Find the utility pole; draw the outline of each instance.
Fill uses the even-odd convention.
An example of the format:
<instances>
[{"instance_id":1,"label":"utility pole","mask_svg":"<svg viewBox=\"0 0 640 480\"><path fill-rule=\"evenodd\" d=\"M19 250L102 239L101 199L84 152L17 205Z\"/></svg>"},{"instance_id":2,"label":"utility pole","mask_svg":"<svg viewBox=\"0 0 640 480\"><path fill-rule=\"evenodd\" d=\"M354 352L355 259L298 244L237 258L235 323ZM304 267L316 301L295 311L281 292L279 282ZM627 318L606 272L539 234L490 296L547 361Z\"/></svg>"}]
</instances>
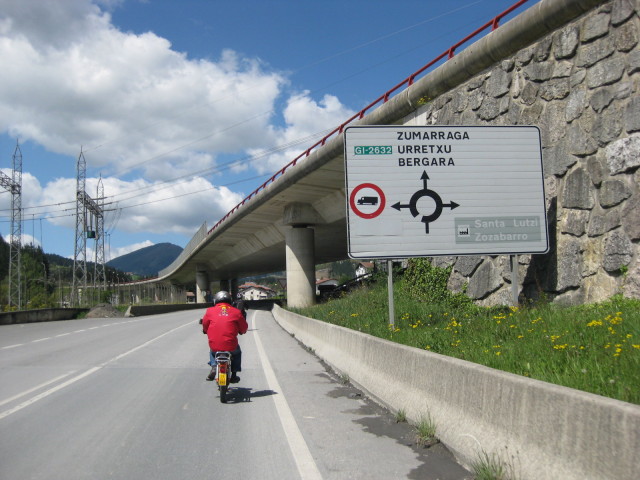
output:
<instances>
[{"instance_id":1,"label":"utility pole","mask_svg":"<svg viewBox=\"0 0 640 480\"><path fill-rule=\"evenodd\" d=\"M11 209L12 213L11 222L11 236L9 244L10 248L9 277L9 283L8 304L11 306L17 306L19 310L22 308L21 283L21 249L22 227L21 191L22 183L22 154L17 141L13 156L13 167L12 178L1 172L0 173L0 185L12 194L11 201Z\"/></svg>"},{"instance_id":2,"label":"utility pole","mask_svg":"<svg viewBox=\"0 0 640 480\"><path fill-rule=\"evenodd\" d=\"M103 212L104 194L100 205L86 193L86 160L81 149L77 164L76 215L75 249L74 256L73 281L71 296L73 305L84 303L87 296L87 278L88 280L86 257L86 238L96 239L96 256L98 252L97 237L103 238L104 232L98 232L88 228L88 215L93 226L93 219L96 218L96 224L104 228ZM102 239L101 259L102 263L101 272L104 280L104 244ZM93 275L93 286L95 291L97 275ZM79 299L78 288L82 288L83 298ZM101 180L98 188L101 189Z\"/></svg>"}]
</instances>

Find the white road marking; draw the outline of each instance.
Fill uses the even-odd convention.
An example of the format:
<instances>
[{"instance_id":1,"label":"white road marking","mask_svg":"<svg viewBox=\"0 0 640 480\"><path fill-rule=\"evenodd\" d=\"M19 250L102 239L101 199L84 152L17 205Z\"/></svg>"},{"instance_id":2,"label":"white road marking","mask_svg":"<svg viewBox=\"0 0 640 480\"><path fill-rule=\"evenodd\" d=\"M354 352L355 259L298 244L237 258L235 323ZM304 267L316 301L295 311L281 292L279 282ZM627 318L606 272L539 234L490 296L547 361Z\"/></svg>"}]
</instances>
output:
<instances>
[{"instance_id":1,"label":"white road marking","mask_svg":"<svg viewBox=\"0 0 640 480\"><path fill-rule=\"evenodd\" d=\"M75 372L76 371L72 371L54 378L34 387L2 401L0 401L0 406L13 401L32 392L44 387L59 380L66 377Z\"/></svg>"},{"instance_id":2,"label":"white road marking","mask_svg":"<svg viewBox=\"0 0 640 480\"><path fill-rule=\"evenodd\" d=\"M19 411L54 393L65 388L70 385L102 369L107 365L120 359L150 344L163 337L172 333L177 330L186 326L191 326L191 322L189 322L166 332L128 351L116 356L111 359L76 376L52 388L33 397L10 409L0 413L0 421L10 415Z\"/></svg>"},{"instance_id":3,"label":"white road marking","mask_svg":"<svg viewBox=\"0 0 640 480\"><path fill-rule=\"evenodd\" d=\"M74 333L80 333L104 327L108 327L116 325L122 325L137 322L149 320L149 318L141 318L128 321L124 321L119 323L115 323L105 324L84 329L80 329L75 331L59 334L52 337L48 337L30 341L29 343L36 343L40 342L54 338L64 337L70 335ZM26 345L25 343L20 343L22 344L17 344L1 347L0 346L0 350L10 349ZM20 327L24 327L24 324L20 324Z\"/></svg>"},{"instance_id":4,"label":"white road marking","mask_svg":"<svg viewBox=\"0 0 640 480\"><path fill-rule=\"evenodd\" d=\"M257 349L266 378L269 389L281 394L272 396L286 437L298 469L300 476L303 480L322 480L322 477L305 440L302 435L280 386L276 376L266 354L259 336L258 331L255 327L253 331ZM255 320L255 312L254 310L252 320Z\"/></svg>"}]
</instances>

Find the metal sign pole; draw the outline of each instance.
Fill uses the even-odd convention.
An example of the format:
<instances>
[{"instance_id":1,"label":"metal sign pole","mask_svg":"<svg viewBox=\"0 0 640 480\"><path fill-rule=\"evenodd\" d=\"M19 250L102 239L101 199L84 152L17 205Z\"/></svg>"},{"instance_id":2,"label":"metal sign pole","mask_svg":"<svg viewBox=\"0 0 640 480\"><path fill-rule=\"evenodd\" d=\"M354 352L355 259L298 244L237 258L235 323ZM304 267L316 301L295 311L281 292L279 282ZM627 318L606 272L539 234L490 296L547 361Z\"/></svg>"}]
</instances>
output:
<instances>
[{"instance_id":1,"label":"metal sign pole","mask_svg":"<svg viewBox=\"0 0 640 480\"><path fill-rule=\"evenodd\" d=\"M392 327L392 330L395 325L394 304L393 276L393 263L391 259L388 259L387 262L388 284L388 291L389 313L389 323Z\"/></svg>"},{"instance_id":2,"label":"metal sign pole","mask_svg":"<svg viewBox=\"0 0 640 480\"><path fill-rule=\"evenodd\" d=\"M510 255L511 267L511 288L512 292L513 306L518 306L518 289L519 285L518 270L518 255Z\"/></svg>"}]
</instances>

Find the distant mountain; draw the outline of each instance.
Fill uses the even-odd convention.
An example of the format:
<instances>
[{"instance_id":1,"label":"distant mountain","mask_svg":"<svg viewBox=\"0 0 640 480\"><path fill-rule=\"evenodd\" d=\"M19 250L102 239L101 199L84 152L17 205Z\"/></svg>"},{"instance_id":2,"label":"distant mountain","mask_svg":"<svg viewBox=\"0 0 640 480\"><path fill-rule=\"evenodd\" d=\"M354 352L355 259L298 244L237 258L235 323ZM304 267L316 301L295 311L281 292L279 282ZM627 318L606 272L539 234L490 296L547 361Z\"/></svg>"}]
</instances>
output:
<instances>
[{"instance_id":1,"label":"distant mountain","mask_svg":"<svg viewBox=\"0 0 640 480\"><path fill-rule=\"evenodd\" d=\"M159 271L170 265L179 255L183 249L176 245L169 243L162 243L143 248L111 260L105 264L108 266L126 272L147 277L157 275Z\"/></svg>"},{"instance_id":2,"label":"distant mountain","mask_svg":"<svg viewBox=\"0 0 640 480\"><path fill-rule=\"evenodd\" d=\"M56 254L45 254L45 256L51 265L58 265L72 268L74 264L73 258L70 259Z\"/></svg>"}]
</instances>

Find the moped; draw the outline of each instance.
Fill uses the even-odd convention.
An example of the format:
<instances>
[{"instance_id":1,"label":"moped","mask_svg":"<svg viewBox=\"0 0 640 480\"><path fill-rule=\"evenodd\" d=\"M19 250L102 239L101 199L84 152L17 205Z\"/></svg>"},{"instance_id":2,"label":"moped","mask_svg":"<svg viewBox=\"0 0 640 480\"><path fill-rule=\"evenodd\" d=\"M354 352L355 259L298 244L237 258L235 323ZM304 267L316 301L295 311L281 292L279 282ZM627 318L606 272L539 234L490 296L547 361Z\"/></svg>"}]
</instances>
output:
<instances>
[{"instance_id":1,"label":"moped","mask_svg":"<svg viewBox=\"0 0 640 480\"><path fill-rule=\"evenodd\" d=\"M231 360L232 356L231 352L225 351L219 351L215 353L216 371L215 380L219 390L221 403L227 403L227 395L229 387L231 374Z\"/></svg>"}]
</instances>

